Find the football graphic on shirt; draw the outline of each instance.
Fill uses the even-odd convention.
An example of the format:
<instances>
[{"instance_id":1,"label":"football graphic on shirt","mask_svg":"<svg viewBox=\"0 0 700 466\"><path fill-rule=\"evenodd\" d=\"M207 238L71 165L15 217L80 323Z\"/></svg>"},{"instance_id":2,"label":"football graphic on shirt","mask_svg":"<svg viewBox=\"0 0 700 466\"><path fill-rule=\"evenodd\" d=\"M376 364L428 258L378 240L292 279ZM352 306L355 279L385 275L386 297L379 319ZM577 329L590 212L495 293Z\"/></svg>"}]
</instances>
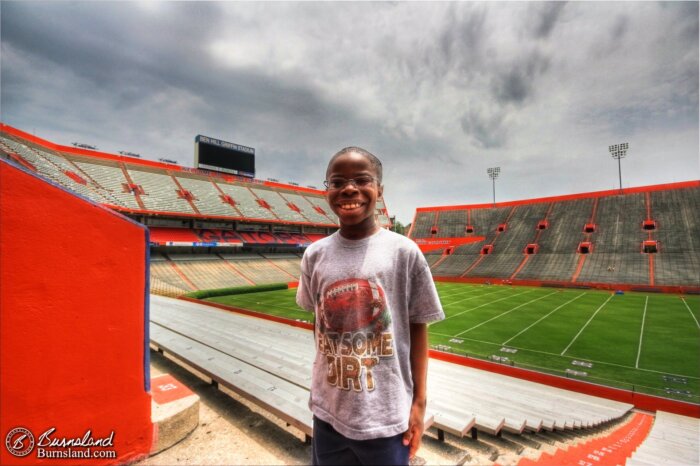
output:
<instances>
[{"instance_id":1,"label":"football graphic on shirt","mask_svg":"<svg viewBox=\"0 0 700 466\"><path fill-rule=\"evenodd\" d=\"M377 321L387 307L384 291L378 284L366 279L357 279L353 278L335 282L323 292L321 306L321 319L325 328L334 332L353 332L369 326ZM382 331L379 327L376 331Z\"/></svg>"}]
</instances>

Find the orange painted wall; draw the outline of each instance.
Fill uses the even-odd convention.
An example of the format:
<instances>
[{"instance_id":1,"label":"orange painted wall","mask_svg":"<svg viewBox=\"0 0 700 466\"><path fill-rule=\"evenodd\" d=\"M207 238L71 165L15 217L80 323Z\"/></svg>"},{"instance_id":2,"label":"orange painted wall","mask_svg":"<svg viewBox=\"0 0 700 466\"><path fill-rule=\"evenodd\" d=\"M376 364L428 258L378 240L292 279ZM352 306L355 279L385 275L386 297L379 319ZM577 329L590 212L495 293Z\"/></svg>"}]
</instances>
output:
<instances>
[{"instance_id":1,"label":"orange painted wall","mask_svg":"<svg viewBox=\"0 0 700 466\"><path fill-rule=\"evenodd\" d=\"M0 414L0 464L96 464L123 463L149 453L152 439L150 381L148 371L148 230L122 216L74 195L0 160ZM117 460L37 459L37 448L24 458L11 456L4 444L8 432L18 426L29 429L36 439L49 428L56 428L52 438L82 438L89 429L94 439L108 437L112 431Z\"/></svg>"}]
</instances>

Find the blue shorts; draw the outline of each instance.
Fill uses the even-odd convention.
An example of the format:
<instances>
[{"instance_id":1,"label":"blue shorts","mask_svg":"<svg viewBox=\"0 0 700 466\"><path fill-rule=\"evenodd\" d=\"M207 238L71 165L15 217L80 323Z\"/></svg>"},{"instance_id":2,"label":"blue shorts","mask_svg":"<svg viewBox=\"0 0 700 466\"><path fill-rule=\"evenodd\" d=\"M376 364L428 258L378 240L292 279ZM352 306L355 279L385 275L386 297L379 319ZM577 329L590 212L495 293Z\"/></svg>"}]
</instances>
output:
<instances>
[{"instance_id":1,"label":"blue shorts","mask_svg":"<svg viewBox=\"0 0 700 466\"><path fill-rule=\"evenodd\" d=\"M365 440L356 440L350 439L337 432L331 425L313 416L312 462L314 466L339 465L402 465L407 466L409 462L409 447L403 445L403 433L390 437Z\"/></svg>"}]
</instances>

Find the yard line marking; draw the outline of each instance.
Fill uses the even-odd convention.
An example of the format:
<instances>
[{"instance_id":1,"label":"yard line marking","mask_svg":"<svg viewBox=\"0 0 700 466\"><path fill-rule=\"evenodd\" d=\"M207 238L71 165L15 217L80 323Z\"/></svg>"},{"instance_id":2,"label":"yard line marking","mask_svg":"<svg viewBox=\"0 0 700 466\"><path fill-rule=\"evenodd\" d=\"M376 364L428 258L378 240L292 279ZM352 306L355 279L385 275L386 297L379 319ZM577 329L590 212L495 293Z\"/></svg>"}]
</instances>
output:
<instances>
[{"instance_id":1,"label":"yard line marking","mask_svg":"<svg viewBox=\"0 0 700 466\"><path fill-rule=\"evenodd\" d=\"M485 293L481 294L460 299L443 305L444 306L450 306L458 304L485 296L503 291L504 290L494 290L496 291L492 291Z\"/></svg>"},{"instance_id":2,"label":"yard line marking","mask_svg":"<svg viewBox=\"0 0 700 466\"><path fill-rule=\"evenodd\" d=\"M457 288L458 289L448 289L447 292L444 292L444 296L447 297L451 297L463 294L470 294L475 292L479 289L476 287L468 287L466 290Z\"/></svg>"},{"instance_id":3,"label":"yard line marking","mask_svg":"<svg viewBox=\"0 0 700 466\"><path fill-rule=\"evenodd\" d=\"M471 291L468 293L461 292L459 293L440 293L439 291L439 295L440 299L455 299L460 296L467 294L467 296L475 296L473 295L479 296L475 291Z\"/></svg>"},{"instance_id":4,"label":"yard line marking","mask_svg":"<svg viewBox=\"0 0 700 466\"><path fill-rule=\"evenodd\" d=\"M473 291L471 290L458 290L456 291L451 289L447 289L447 290L441 287L436 287L437 290L438 288L438 293L442 296L449 297L465 293L469 293Z\"/></svg>"},{"instance_id":5,"label":"yard line marking","mask_svg":"<svg viewBox=\"0 0 700 466\"><path fill-rule=\"evenodd\" d=\"M696 323L697 327L700 328L700 323L698 323L698 321L690 308L687 303L685 299L682 299L683 302L691 316Z\"/></svg>"},{"instance_id":6,"label":"yard line marking","mask_svg":"<svg viewBox=\"0 0 700 466\"><path fill-rule=\"evenodd\" d=\"M257 312L264 312L264 311L248 308L244 306L249 305L259 305L267 307L272 307L285 310L292 311L301 311L306 313L313 314L310 312L296 307L292 308L284 305L275 303L275 301L266 302L262 301L260 302L253 300L256 298L242 298L235 304L227 303L223 303L215 301L218 304L222 304L227 305L233 307L238 307Z\"/></svg>"},{"instance_id":7,"label":"yard line marking","mask_svg":"<svg viewBox=\"0 0 700 466\"><path fill-rule=\"evenodd\" d=\"M474 307L453 315L445 318L440 322L444 322L449 319L463 314L482 307L507 299L523 294L528 293L535 291L536 290L530 290L523 292L501 298L497 300L493 301Z\"/></svg>"},{"instance_id":8,"label":"yard line marking","mask_svg":"<svg viewBox=\"0 0 700 466\"><path fill-rule=\"evenodd\" d=\"M491 318L476 325L472 327L457 334L456 336L459 336L470 331L479 327L491 321L501 317L520 308L533 302L538 301L559 292L555 291L548 294L534 299L525 303L519 305L511 309Z\"/></svg>"},{"instance_id":9,"label":"yard line marking","mask_svg":"<svg viewBox=\"0 0 700 466\"><path fill-rule=\"evenodd\" d=\"M445 306L449 306L464 302L470 300L485 296L503 291L504 290L496 290L490 292L474 296L461 299L444 305Z\"/></svg>"},{"instance_id":10,"label":"yard line marking","mask_svg":"<svg viewBox=\"0 0 700 466\"><path fill-rule=\"evenodd\" d=\"M546 315L542 317L535 322L519 332L515 335L509 339L502 343L502 345L505 345L543 320L545 319L561 308L565 306L586 294L586 292L584 292L579 295L557 307Z\"/></svg>"},{"instance_id":11,"label":"yard line marking","mask_svg":"<svg viewBox=\"0 0 700 466\"><path fill-rule=\"evenodd\" d=\"M639 342L637 359L636 360L635 368L639 369L639 361L641 353L642 344L644 327L645 322L645 318L647 310L648 302L648 296L646 296L645 302L642 322L641 326Z\"/></svg>"},{"instance_id":12,"label":"yard line marking","mask_svg":"<svg viewBox=\"0 0 700 466\"><path fill-rule=\"evenodd\" d=\"M612 293L609 298L600 306L586 323L572 340L566 348L559 354L562 356L564 355L576 340L589 324L601 309L611 300L614 295Z\"/></svg>"},{"instance_id":13,"label":"yard line marking","mask_svg":"<svg viewBox=\"0 0 700 466\"><path fill-rule=\"evenodd\" d=\"M684 374L679 374L649 369L640 368L637 370L641 371L662 374L688 378L695 380L700 380L700 377ZM536 353L553 356L561 356L560 354L539 350L511 345L510 348L512 348L524 351ZM628 369L634 369L634 367L610 362L591 359L586 359L586 360L596 364L612 366ZM503 346L499 343L481 340L480 340L464 336L464 340L496 346ZM454 335L444 334L436 332L431 332L431 334L446 337L454 338ZM572 360L576 358L569 356L563 356ZM554 370L550 367L543 367L548 370Z\"/></svg>"}]
</instances>

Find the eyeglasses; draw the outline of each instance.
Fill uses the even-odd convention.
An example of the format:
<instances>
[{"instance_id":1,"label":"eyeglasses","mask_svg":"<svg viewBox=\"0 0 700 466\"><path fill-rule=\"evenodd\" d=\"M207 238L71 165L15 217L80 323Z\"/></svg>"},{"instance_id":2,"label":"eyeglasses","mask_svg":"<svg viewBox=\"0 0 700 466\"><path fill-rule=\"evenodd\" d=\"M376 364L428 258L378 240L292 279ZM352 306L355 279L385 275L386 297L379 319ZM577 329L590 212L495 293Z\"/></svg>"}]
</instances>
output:
<instances>
[{"instance_id":1,"label":"eyeglasses","mask_svg":"<svg viewBox=\"0 0 700 466\"><path fill-rule=\"evenodd\" d=\"M347 179L343 178L334 178L323 182L324 186L329 190L339 190L345 187L348 183L352 183L355 187L360 188L366 187L375 181L375 178L370 176L360 176L356 178Z\"/></svg>"}]
</instances>

